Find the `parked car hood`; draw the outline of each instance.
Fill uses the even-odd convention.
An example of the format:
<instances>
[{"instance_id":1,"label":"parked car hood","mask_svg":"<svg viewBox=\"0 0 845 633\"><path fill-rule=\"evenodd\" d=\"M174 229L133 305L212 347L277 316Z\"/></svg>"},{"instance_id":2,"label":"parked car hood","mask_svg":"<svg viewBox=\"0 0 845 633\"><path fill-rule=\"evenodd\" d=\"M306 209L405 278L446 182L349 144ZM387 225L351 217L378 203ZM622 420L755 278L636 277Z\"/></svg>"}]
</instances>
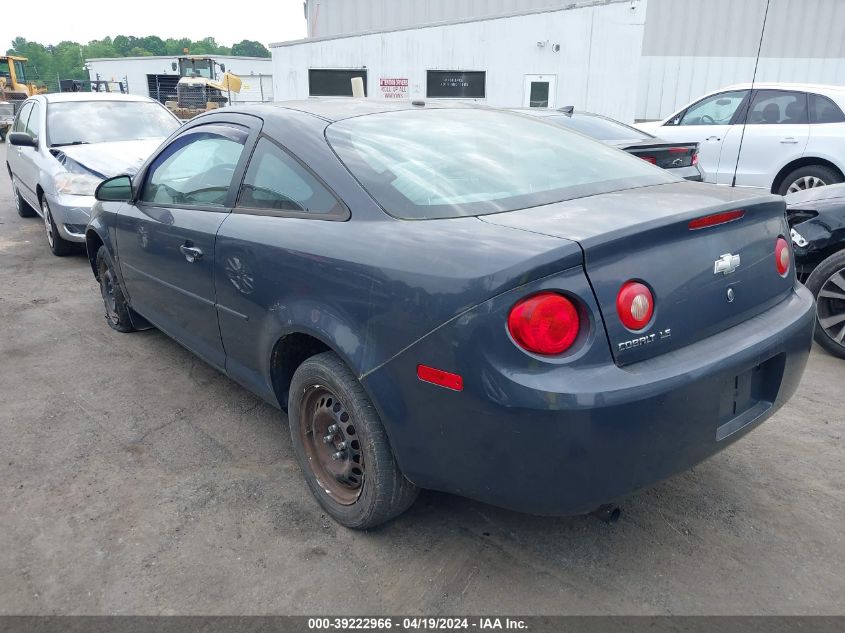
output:
<instances>
[{"instance_id":1,"label":"parked car hood","mask_svg":"<svg viewBox=\"0 0 845 633\"><path fill-rule=\"evenodd\" d=\"M822 187L816 187L789 194L785 198L786 202L789 207L809 203L840 199L845 199L845 184L835 184Z\"/></svg>"},{"instance_id":2,"label":"parked car hood","mask_svg":"<svg viewBox=\"0 0 845 633\"><path fill-rule=\"evenodd\" d=\"M56 158L69 172L89 172L97 176L104 178L125 174L133 175L162 142L163 138L87 144L57 147L50 150Z\"/></svg>"}]
</instances>

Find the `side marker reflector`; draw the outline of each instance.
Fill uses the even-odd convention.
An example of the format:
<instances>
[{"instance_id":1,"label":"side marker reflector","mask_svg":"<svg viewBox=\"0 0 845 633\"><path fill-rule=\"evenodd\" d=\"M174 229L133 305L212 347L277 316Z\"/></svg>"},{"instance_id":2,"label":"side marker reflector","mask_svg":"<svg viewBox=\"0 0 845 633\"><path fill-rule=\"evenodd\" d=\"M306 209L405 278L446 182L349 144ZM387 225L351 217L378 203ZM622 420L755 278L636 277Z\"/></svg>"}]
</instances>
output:
<instances>
[{"instance_id":1,"label":"side marker reflector","mask_svg":"<svg viewBox=\"0 0 845 633\"><path fill-rule=\"evenodd\" d=\"M463 387L463 380L460 375L448 372L428 366L420 364L417 368L417 373L418 377L421 381L426 382L456 391L462 391Z\"/></svg>"}]
</instances>

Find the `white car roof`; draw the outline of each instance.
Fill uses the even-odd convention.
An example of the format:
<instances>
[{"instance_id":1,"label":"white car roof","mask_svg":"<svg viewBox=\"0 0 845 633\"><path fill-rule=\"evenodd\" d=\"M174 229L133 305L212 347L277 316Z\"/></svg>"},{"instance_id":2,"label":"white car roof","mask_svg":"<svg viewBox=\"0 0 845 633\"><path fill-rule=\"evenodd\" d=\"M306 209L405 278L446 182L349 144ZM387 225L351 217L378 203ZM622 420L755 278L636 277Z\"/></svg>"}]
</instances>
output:
<instances>
[{"instance_id":1,"label":"white car roof","mask_svg":"<svg viewBox=\"0 0 845 633\"><path fill-rule=\"evenodd\" d=\"M840 94L845 93L845 86L839 85L833 85L802 83L772 82L754 82L753 87L760 90L787 90L818 93L821 94L831 93ZM741 83L724 87L714 91L710 94L729 90L752 89L752 83Z\"/></svg>"}]
</instances>

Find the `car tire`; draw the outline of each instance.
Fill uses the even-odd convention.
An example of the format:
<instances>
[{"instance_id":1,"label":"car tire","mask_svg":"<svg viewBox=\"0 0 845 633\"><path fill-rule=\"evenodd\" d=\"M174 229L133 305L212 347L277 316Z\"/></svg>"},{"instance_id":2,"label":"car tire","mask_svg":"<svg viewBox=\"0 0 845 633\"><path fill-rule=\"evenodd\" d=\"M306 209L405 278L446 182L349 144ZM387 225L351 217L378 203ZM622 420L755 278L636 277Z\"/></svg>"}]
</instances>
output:
<instances>
[{"instance_id":1,"label":"car tire","mask_svg":"<svg viewBox=\"0 0 845 633\"><path fill-rule=\"evenodd\" d=\"M836 253L821 262L810 275L805 284L817 299L817 325L814 336L816 341L826 350L833 355L845 359L845 250Z\"/></svg>"},{"instance_id":2,"label":"car tire","mask_svg":"<svg viewBox=\"0 0 845 633\"><path fill-rule=\"evenodd\" d=\"M45 197L42 197L41 203L42 215L45 224L45 228L48 244L53 254L60 257L68 255L77 250L75 244L62 238L53 219L49 204Z\"/></svg>"},{"instance_id":3,"label":"car tire","mask_svg":"<svg viewBox=\"0 0 845 633\"><path fill-rule=\"evenodd\" d=\"M822 165L811 165L799 168L787 174L781 183L777 193L782 196L807 189L817 187L843 182L843 177L835 170Z\"/></svg>"},{"instance_id":4,"label":"car tire","mask_svg":"<svg viewBox=\"0 0 845 633\"><path fill-rule=\"evenodd\" d=\"M387 435L376 410L360 383L341 359L332 352L325 352L305 360L294 373L290 387L288 416L293 446L309 488L326 512L342 525L355 529L369 529L394 518L409 508L417 497L419 489L404 477L394 457Z\"/></svg>"},{"instance_id":5,"label":"car tire","mask_svg":"<svg viewBox=\"0 0 845 633\"><path fill-rule=\"evenodd\" d=\"M105 246L100 246L96 255L97 279L99 283L105 311L106 321L112 329L124 333L132 332L136 330L132 322L130 310L118 278L113 261Z\"/></svg>"},{"instance_id":6,"label":"car tire","mask_svg":"<svg viewBox=\"0 0 845 633\"><path fill-rule=\"evenodd\" d=\"M13 178L13 196L16 210L19 216L25 218L35 217L37 214L34 208L26 202L20 194L16 181Z\"/></svg>"}]
</instances>

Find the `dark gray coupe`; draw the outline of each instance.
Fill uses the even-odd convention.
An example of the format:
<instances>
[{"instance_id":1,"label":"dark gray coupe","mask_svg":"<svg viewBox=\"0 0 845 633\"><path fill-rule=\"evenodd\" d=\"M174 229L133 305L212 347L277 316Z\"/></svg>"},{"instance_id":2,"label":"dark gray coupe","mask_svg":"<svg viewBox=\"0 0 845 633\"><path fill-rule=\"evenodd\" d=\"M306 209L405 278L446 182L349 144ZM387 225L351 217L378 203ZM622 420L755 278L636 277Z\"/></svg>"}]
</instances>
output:
<instances>
[{"instance_id":1,"label":"dark gray coupe","mask_svg":"<svg viewBox=\"0 0 845 633\"><path fill-rule=\"evenodd\" d=\"M735 441L775 412L795 392L809 352L814 324L813 296L796 281L782 197L687 182L638 158L534 117L476 107L332 100L221 109L195 118L171 136L135 175L102 182L86 237L91 266L100 284L108 324L123 333L153 325L267 401L287 411L293 446L311 491L331 516L348 527L368 528L398 515L412 503L420 487L446 491L522 511L544 514L583 513L692 466Z\"/></svg>"}]
</instances>

